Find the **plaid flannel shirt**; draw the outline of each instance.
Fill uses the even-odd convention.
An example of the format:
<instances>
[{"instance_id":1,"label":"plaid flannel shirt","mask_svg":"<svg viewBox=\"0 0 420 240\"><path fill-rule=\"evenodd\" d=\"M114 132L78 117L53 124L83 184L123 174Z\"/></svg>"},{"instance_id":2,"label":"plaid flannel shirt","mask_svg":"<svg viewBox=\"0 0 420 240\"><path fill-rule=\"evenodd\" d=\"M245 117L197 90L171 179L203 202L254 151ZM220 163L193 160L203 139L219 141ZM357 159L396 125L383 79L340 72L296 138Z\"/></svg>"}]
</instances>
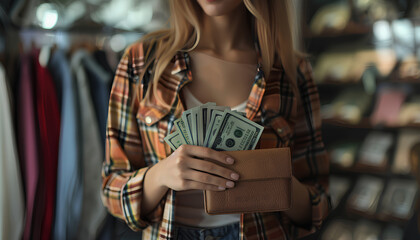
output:
<instances>
[{"instance_id":1,"label":"plaid flannel shirt","mask_svg":"<svg viewBox=\"0 0 420 240\"><path fill-rule=\"evenodd\" d=\"M144 68L145 43L138 42L127 48L119 64L115 77L110 97L107 127L106 158L103 167L102 201L110 213L126 222L131 229L142 232L143 239L173 239L174 207L175 191L170 189L153 211L144 218L140 218L140 209L144 176L150 167L170 155L172 151L163 138L174 130L173 121L181 116L184 109L179 94L183 86L192 81L189 54L180 52L174 57L160 78L157 88L157 93L170 107L166 107L158 102L155 95L151 94L144 98L144 89L152 90L153 82L139 81L139 77ZM294 239L318 230L330 209L328 190L329 162L321 136L320 106L318 92L313 80L311 66L307 60L301 59L298 65L297 75L298 97L294 92L287 76L282 68L273 68L267 80L261 70L257 71L254 83L246 107L246 117L264 126L264 130L257 147L258 148L291 147L293 175L307 187L312 205L312 224L304 227L294 224L283 212L241 214L239 239ZM137 84L141 84L141 92L136 91ZM136 94L140 94L142 101L137 100Z\"/></svg>"}]
</instances>

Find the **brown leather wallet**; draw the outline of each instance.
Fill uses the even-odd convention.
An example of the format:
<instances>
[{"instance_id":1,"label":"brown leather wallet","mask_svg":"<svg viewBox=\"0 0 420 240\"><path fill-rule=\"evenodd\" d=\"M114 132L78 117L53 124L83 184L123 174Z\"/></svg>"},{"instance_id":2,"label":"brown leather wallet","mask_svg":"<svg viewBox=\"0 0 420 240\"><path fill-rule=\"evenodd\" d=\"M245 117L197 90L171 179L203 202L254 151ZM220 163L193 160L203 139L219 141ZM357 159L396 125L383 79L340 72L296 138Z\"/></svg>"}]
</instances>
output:
<instances>
[{"instance_id":1,"label":"brown leather wallet","mask_svg":"<svg viewBox=\"0 0 420 240\"><path fill-rule=\"evenodd\" d=\"M204 201L205 209L208 214L221 214L282 211L289 209L291 206L291 188L292 176L290 148L273 148L271 149L245 150L243 151L227 151L226 153L235 159L234 165L223 165L236 172L240 175L240 179L236 181L235 187L227 189L223 191L214 191L204 190ZM217 164L217 161L209 160L210 161Z\"/></svg>"}]
</instances>

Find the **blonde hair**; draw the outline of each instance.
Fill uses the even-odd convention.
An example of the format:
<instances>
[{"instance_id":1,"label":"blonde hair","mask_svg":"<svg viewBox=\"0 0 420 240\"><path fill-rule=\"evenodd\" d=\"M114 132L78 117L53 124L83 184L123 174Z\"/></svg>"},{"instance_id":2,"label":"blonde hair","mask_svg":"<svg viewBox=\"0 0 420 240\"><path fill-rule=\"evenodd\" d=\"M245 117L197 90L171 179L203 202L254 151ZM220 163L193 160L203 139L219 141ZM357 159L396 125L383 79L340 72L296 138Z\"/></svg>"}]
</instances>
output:
<instances>
[{"instance_id":1,"label":"blonde hair","mask_svg":"<svg viewBox=\"0 0 420 240\"><path fill-rule=\"evenodd\" d=\"M297 56L299 53L296 49L298 39L298 33L294 18L296 15L292 0L243 0L246 7L254 18L255 29L254 30L259 44L262 60L262 67L266 77L269 75L272 67L282 65L286 73L291 80L292 87L296 89L296 78ZM158 80L174 56L180 51L191 51L196 47L200 40L201 31L199 19L200 19L200 14L204 14L201 8L195 0L169 0L171 13L170 22L170 28L153 32L144 36L141 41L145 42L149 46L155 45L155 50L154 54L150 54L150 46L145 55L146 62L144 68L147 69L153 61L153 75L149 87L152 86L152 91L147 91L146 98L153 93L157 98L157 100L165 104L157 93ZM138 91L140 93L140 85Z\"/></svg>"}]
</instances>

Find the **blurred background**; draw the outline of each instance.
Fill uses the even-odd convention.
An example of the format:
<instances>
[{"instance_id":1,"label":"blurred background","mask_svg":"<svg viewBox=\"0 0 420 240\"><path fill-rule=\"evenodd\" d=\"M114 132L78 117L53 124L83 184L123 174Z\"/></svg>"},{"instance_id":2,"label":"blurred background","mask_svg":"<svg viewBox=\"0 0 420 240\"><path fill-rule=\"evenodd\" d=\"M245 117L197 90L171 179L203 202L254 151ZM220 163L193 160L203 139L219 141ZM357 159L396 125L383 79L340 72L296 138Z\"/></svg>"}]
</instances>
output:
<instances>
[{"instance_id":1,"label":"blurred background","mask_svg":"<svg viewBox=\"0 0 420 240\"><path fill-rule=\"evenodd\" d=\"M303 2L302 11L302 24L305 46L312 59L314 74L321 98L324 141L331 158L330 191L334 209L322 231L322 239L420 239L418 217L418 195L420 128L420 1L400 0L308 0Z\"/></svg>"},{"instance_id":2,"label":"blurred background","mask_svg":"<svg viewBox=\"0 0 420 240\"><path fill-rule=\"evenodd\" d=\"M146 33L166 26L169 13L167 0L1 0L0 6L0 239L117 239L121 236L136 236L124 224L107 214L100 200L101 166L104 158L105 130L109 94L115 69L125 48ZM331 158L331 172L330 187L333 209L323 228L314 238L329 240L420 239L418 215L418 188L420 173L420 0L298 0L296 12L302 32L303 45L311 60L321 99L324 141Z\"/></svg>"}]
</instances>

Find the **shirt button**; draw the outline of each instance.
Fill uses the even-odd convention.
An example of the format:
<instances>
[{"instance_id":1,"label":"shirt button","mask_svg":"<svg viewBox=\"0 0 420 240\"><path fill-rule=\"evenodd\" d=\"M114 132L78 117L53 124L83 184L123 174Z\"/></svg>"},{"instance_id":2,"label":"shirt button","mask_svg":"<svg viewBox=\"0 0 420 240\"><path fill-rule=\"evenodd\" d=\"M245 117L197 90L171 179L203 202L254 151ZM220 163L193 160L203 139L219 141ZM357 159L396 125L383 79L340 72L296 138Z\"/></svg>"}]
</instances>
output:
<instances>
[{"instance_id":1,"label":"shirt button","mask_svg":"<svg viewBox=\"0 0 420 240\"><path fill-rule=\"evenodd\" d=\"M152 122L152 118L149 116L148 115L145 119L146 123L149 124Z\"/></svg>"},{"instance_id":2,"label":"shirt button","mask_svg":"<svg viewBox=\"0 0 420 240\"><path fill-rule=\"evenodd\" d=\"M277 131L280 135L283 131L283 129L281 128L277 128Z\"/></svg>"}]
</instances>

